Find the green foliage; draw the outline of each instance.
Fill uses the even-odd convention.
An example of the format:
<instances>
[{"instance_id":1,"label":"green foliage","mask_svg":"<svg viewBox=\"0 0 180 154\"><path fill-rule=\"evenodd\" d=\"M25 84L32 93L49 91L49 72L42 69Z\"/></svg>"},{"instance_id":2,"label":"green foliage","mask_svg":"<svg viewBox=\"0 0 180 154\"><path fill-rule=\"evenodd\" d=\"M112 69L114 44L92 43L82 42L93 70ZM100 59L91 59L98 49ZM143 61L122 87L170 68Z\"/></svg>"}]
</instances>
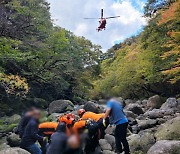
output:
<instances>
[{"instance_id":1,"label":"green foliage","mask_svg":"<svg viewBox=\"0 0 180 154\"><path fill-rule=\"evenodd\" d=\"M1 105L1 111L8 113L27 107L33 105L46 108L49 102L58 99L69 99L75 101L87 98L87 94L92 86L91 82L91 78L95 78L99 71L100 54L101 56L100 46L92 44L91 42L83 37L76 37L74 34L59 27L54 27L50 17L49 8L49 4L44 0L5 0L0 2L1 13L0 24L0 77L1 85L0 89L1 91L0 95ZM10 105L9 109L6 108ZM24 94L23 96L18 94Z\"/></svg>"}]
</instances>

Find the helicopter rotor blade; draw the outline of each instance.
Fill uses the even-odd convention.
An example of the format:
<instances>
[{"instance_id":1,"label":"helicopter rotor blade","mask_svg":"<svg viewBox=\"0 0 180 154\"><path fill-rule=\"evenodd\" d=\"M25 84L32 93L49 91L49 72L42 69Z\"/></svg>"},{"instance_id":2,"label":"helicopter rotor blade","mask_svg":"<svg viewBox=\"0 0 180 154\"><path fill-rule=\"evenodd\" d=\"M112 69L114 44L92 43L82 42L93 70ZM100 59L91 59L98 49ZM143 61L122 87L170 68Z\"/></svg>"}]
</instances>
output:
<instances>
[{"instance_id":1,"label":"helicopter rotor blade","mask_svg":"<svg viewBox=\"0 0 180 154\"><path fill-rule=\"evenodd\" d=\"M86 19L102 19L100 18L83 18Z\"/></svg>"},{"instance_id":2,"label":"helicopter rotor blade","mask_svg":"<svg viewBox=\"0 0 180 154\"><path fill-rule=\"evenodd\" d=\"M117 18L121 16L113 16L111 17L106 17L105 19Z\"/></svg>"},{"instance_id":3,"label":"helicopter rotor blade","mask_svg":"<svg viewBox=\"0 0 180 154\"><path fill-rule=\"evenodd\" d=\"M103 17L103 9L101 9L101 20Z\"/></svg>"},{"instance_id":4,"label":"helicopter rotor blade","mask_svg":"<svg viewBox=\"0 0 180 154\"><path fill-rule=\"evenodd\" d=\"M101 19L99 18L83 18L86 19Z\"/></svg>"}]
</instances>

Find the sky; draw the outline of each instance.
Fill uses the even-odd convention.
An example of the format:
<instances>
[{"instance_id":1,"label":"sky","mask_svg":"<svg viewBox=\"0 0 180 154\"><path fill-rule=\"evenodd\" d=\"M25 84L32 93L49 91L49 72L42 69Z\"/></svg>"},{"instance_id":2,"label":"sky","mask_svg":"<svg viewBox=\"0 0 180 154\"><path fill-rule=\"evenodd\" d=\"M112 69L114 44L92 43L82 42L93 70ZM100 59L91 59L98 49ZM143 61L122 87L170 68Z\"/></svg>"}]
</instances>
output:
<instances>
[{"instance_id":1,"label":"sky","mask_svg":"<svg viewBox=\"0 0 180 154\"><path fill-rule=\"evenodd\" d=\"M95 44L101 45L104 52L115 44L121 42L130 36L138 34L147 23L143 15L143 8L147 0L47 0L50 4L50 8L51 16L54 21L54 24L64 28L73 32L75 35L82 36L90 40ZM107 25L105 31L97 32L96 29L98 26L98 20L85 20L84 18L90 17L95 18L99 18L101 13L102 7L104 10L104 17L111 16L122 16L119 18L107 20Z\"/></svg>"}]
</instances>

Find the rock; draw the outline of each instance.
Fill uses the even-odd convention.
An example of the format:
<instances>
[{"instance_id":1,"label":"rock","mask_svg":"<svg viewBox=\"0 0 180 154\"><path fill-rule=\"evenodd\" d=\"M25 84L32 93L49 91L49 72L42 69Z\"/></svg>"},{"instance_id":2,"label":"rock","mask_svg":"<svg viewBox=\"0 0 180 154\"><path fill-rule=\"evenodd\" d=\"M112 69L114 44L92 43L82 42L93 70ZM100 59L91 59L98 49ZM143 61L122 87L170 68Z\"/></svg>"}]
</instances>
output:
<instances>
[{"instance_id":1,"label":"rock","mask_svg":"<svg viewBox=\"0 0 180 154\"><path fill-rule=\"evenodd\" d=\"M157 120L148 119L146 120L139 120L137 121L138 123L139 128L142 130L143 129L147 129L152 127L156 125L157 124Z\"/></svg>"},{"instance_id":2,"label":"rock","mask_svg":"<svg viewBox=\"0 0 180 154\"><path fill-rule=\"evenodd\" d=\"M107 140L103 139L100 139L99 142L99 144L101 148L103 151L106 150L112 150L112 148L110 144L109 144Z\"/></svg>"},{"instance_id":3,"label":"rock","mask_svg":"<svg viewBox=\"0 0 180 154\"><path fill-rule=\"evenodd\" d=\"M108 150L104 150L103 149L102 154L115 154L115 152Z\"/></svg>"},{"instance_id":4,"label":"rock","mask_svg":"<svg viewBox=\"0 0 180 154\"><path fill-rule=\"evenodd\" d=\"M0 130L1 136L4 136L4 133L13 132L15 128L16 128L18 124L10 124L4 123L6 124L0 124Z\"/></svg>"},{"instance_id":5,"label":"rock","mask_svg":"<svg viewBox=\"0 0 180 154\"><path fill-rule=\"evenodd\" d=\"M57 101L52 101L54 102L50 103L48 110L49 108L49 112L50 114L53 113L63 113L67 111L73 111L74 106L72 102L68 100L55 100Z\"/></svg>"},{"instance_id":6,"label":"rock","mask_svg":"<svg viewBox=\"0 0 180 154\"><path fill-rule=\"evenodd\" d=\"M1 137L0 140L0 150L11 147L7 144L7 137L5 136L6 137Z\"/></svg>"},{"instance_id":7,"label":"rock","mask_svg":"<svg viewBox=\"0 0 180 154\"><path fill-rule=\"evenodd\" d=\"M11 147L15 147L20 146L21 139L18 137L20 136L14 133L13 133L11 134L7 137L7 141L8 143Z\"/></svg>"},{"instance_id":8,"label":"rock","mask_svg":"<svg viewBox=\"0 0 180 154\"><path fill-rule=\"evenodd\" d=\"M144 112L141 107L137 104L130 104L125 107L125 108L127 111L131 111L135 114L139 115L144 113Z\"/></svg>"},{"instance_id":9,"label":"rock","mask_svg":"<svg viewBox=\"0 0 180 154\"><path fill-rule=\"evenodd\" d=\"M132 131L135 135L136 134L140 131L140 129L137 125L133 125L132 127L131 125Z\"/></svg>"},{"instance_id":10,"label":"rock","mask_svg":"<svg viewBox=\"0 0 180 154\"><path fill-rule=\"evenodd\" d=\"M156 133L155 134L156 139L159 140L180 140L180 128L179 130L180 122L180 117L176 117L176 118L169 120L165 123L159 126Z\"/></svg>"},{"instance_id":11,"label":"rock","mask_svg":"<svg viewBox=\"0 0 180 154\"><path fill-rule=\"evenodd\" d=\"M141 152L146 153L149 149L155 142L155 139L153 133L144 131L143 131L138 134L134 134L128 137L128 141L130 146L131 152L133 153L137 151L143 151Z\"/></svg>"},{"instance_id":12,"label":"rock","mask_svg":"<svg viewBox=\"0 0 180 154\"><path fill-rule=\"evenodd\" d=\"M52 114L48 116L47 121L49 121L54 122L52 121L57 122L59 117L64 114L56 113L52 113Z\"/></svg>"},{"instance_id":13,"label":"rock","mask_svg":"<svg viewBox=\"0 0 180 154\"><path fill-rule=\"evenodd\" d=\"M106 128L105 133L110 135L114 135L115 127L114 125L110 125Z\"/></svg>"},{"instance_id":14,"label":"rock","mask_svg":"<svg viewBox=\"0 0 180 154\"><path fill-rule=\"evenodd\" d=\"M137 123L138 122L134 119L130 117L129 116L128 121L130 126L136 125Z\"/></svg>"},{"instance_id":15,"label":"rock","mask_svg":"<svg viewBox=\"0 0 180 154\"><path fill-rule=\"evenodd\" d=\"M115 137L111 135L107 134L106 133L105 138L110 145L111 145L112 149L115 149Z\"/></svg>"},{"instance_id":16,"label":"rock","mask_svg":"<svg viewBox=\"0 0 180 154\"><path fill-rule=\"evenodd\" d=\"M29 152L23 149L15 147L16 148L7 148L0 151L0 154L31 154Z\"/></svg>"},{"instance_id":17,"label":"rock","mask_svg":"<svg viewBox=\"0 0 180 154\"><path fill-rule=\"evenodd\" d=\"M162 118L163 117L163 113L161 111L163 110L157 109L153 109L152 111L148 111L144 113L144 116L147 117L151 119Z\"/></svg>"},{"instance_id":18,"label":"rock","mask_svg":"<svg viewBox=\"0 0 180 154\"><path fill-rule=\"evenodd\" d=\"M97 102L99 103L97 104L106 105L107 100L103 99L101 99Z\"/></svg>"},{"instance_id":19,"label":"rock","mask_svg":"<svg viewBox=\"0 0 180 154\"><path fill-rule=\"evenodd\" d=\"M93 102L90 101L88 102L84 105L84 109L87 111L93 112L96 113L100 113L100 106L99 108L98 104L96 104Z\"/></svg>"},{"instance_id":20,"label":"rock","mask_svg":"<svg viewBox=\"0 0 180 154\"><path fill-rule=\"evenodd\" d=\"M160 109L154 109L151 111L147 111L144 115L150 118L151 119L164 118L164 116L173 115L175 112L171 109L164 110Z\"/></svg>"},{"instance_id":21,"label":"rock","mask_svg":"<svg viewBox=\"0 0 180 154\"><path fill-rule=\"evenodd\" d=\"M147 108L152 109L156 108L160 108L163 103L163 102L159 95L155 95L155 96L150 97L147 102Z\"/></svg>"},{"instance_id":22,"label":"rock","mask_svg":"<svg viewBox=\"0 0 180 154\"><path fill-rule=\"evenodd\" d=\"M155 144L148 150L147 154L179 154L180 152L180 141L173 140L173 141L166 140L163 140L156 142L156 144Z\"/></svg>"},{"instance_id":23,"label":"rock","mask_svg":"<svg viewBox=\"0 0 180 154\"><path fill-rule=\"evenodd\" d=\"M158 124L160 125L166 122L167 120L163 118L158 118L157 121Z\"/></svg>"},{"instance_id":24,"label":"rock","mask_svg":"<svg viewBox=\"0 0 180 154\"><path fill-rule=\"evenodd\" d=\"M180 106L180 104L177 100L176 98L168 98L164 104L162 105L160 109L164 110L173 109L177 109L178 106Z\"/></svg>"},{"instance_id":25,"label":"rock","mask_svg":"<svg viewBox=\"0 0 180 154\"><path fill-rule=\"evenodd\" d=\"M130 116L131 118L136 119L138 115L134 114L132 111L128 111L124 110L124 112L128 119Z\"/></svg>"},{"instance_id":26,"label":"rock","mask_svg":"<svg viewBox=\"0 0 180 154\"><path fill-rule=\"evenodd\" d=\"M141 104L144 106L148 106L147 105L148 100L147 99L143 99L145 100L142 100Z\"/></svg>"},{"instance_id":27,"label":"rock","mask_svg":"<svg viewBox=\"0 0 180 154\"><path fill-rule=\"evenodd\" d=\"M135 119L140 120L146 120L147 118L143 115L145 114L142 114L140 115Z\"/></svg>"},{"instance_id":28,"label":"rock","mask_svg":"<svg viewBox=\"0 0 180 154\"><path fill-rule=\"evenodd\" d=\"M133 104L134 102L134 100L128 99L126 99L125 102L126 106L130 104Z\"/></svg>"},{"instance_id":29,"label":"rock","mask_svg":"<svg viewBox=\"0 0 180 154\"><path fill-rule=\"evenodd\" d=\"M6 117L2 117L3 123L5 124L9 124L7 125L11 124L15 124L19 123L19 122L21 118L21 116L17 114L15 114L9 117L5 116Z\"/></svg>"},{"instance_id":30,"label":"rock","mask_svg":"<svg viewBox=\"0 0 180 154\"><path fill-rule=\"evenodd\" d=\"M0 151L4 149L10 148L9 144L8 146L7 143L3 143L1 144L0 145Z\"/></svg>"}]
</instances>

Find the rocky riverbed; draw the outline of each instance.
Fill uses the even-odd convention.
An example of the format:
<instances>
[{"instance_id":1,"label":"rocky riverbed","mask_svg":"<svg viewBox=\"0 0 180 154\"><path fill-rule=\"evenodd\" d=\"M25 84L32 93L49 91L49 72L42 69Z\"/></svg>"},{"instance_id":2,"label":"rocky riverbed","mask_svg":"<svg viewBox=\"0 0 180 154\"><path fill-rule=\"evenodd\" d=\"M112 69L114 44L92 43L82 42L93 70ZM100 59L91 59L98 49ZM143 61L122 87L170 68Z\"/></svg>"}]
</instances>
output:
<instances>
[{"instance_id":1,"label":"rocky riverbed","mask_svg":"<svg viewBox=\"0 0 180 154\"><path fill-rule=\"evenodd\" d=\"M156 95L146 100L141 100L135 101L130 99L124 100L121 98L117 98L124 102L125 106L124 111L129 121L129 126L127 135L131 151L132 154L180 154L180 99L174 98L169 98L164 101L160 96ZM0 154L28 154L28 152L24 150L19 148L20 139L14 132L15 129L20 119L20 115L15 114L10 117L5 116L1 117L0 124ZM72 112L76 114L79 108L83 108L88 111L99 113L104 111L104 106L105 100L100 100L95 102L91 101L83 105L74 105L71 101L67 100L59 100L51 102L47 111L43 111L43 117L40 121L56 121L59 116L65 113ZM96 154L100 153L105 154L115 154L115 149L114 126L107 126L105 138L99 141L99 146L97 149Z\"/></svg>"}]
</instances>

